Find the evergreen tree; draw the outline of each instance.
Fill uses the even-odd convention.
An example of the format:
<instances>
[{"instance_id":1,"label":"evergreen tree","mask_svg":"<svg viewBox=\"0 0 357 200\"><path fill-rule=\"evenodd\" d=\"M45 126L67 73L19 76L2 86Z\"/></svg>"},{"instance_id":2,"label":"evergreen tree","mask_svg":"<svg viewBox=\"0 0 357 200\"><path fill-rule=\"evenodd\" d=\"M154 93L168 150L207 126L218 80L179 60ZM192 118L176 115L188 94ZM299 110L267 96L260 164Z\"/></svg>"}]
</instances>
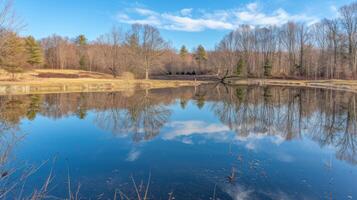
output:
<instances>
[{"instance_id":1,"label":"evergreen tree","mask_svg":"<svg viewBox=\"0 0 357 200\"><path fill-rule=\"evenodd\" d=\"M83 35L79 35L76 40L76 44L78 45L79 51L79 57L80 57L79 61L80 69L82 70L86 70L86 54L87 38Z\"/></svg>"},{"instance_id":2,"label":"evergreen tree","mask_svg":"<svg viewBox=\"0 0 357 200\"><path fill-rule=\"evenodd\" d=\"M180 50L180 55L181 59L185 60L186 59L188 54L188 50L186 49L185 45L183 45Z\"/></svg>"},{"instance_id":3,"label":"evergreen tree","mask_svg":"<svg viewBox=\"0 0 357 200\"><path fill-rule=\"evenodd\" d=\"M267 77L271 77L272 66L269 60L267 59L264 65L264 76Z\"/></svg>"},{"instance_id":4,"label":"evergreen tree","mask_svg":"<svg viewBox=\"0 0 357 200\"><path fill-rule=\"evenodd\" d=\"M80 46L84 46L87 45L87 37L86 39L85 35L79 35L76 40L76 44Z\"/></svg>"},{"instance_id":5,"label":"evergreen tree","mask_svg":"<svg viewBox=\"0 0 357 200\"><path fill-rule=\"evenodd\" d=\"M0 49L0 67L1 67L7 71L12 74L12 79L15 79L15 74L23 72L24 68L23 68L25 64L26 66L27 56L27 52L26 52L24 40L16 35L15 33L11 33L8 37L3 46L4 47Z\"/></svg>"},{"instance_id":6,"label":"evergreen tree","mask_svg":"<svg viewBox=\"0 0 357 200\"><path fill-rule=\"evenodd\" d=\"M27 63L29 63L32 67L43 64L44 58L43 52L41 47L39 43L31 36L30 36L25 39L25 43L26 51L28 55L28 58Z\"/></svg>"},{"instance_id":7,"label":"evergreen tree","mask_svg":"<svg viewBox=\"0 0 357 200\"><path fill-rule=\"evenodd\" d=\"M196 51L196 53L195 58L198 64L199 68L200 70L202 66L202 65L208 58L207 54L203 46L201 45L199 45Z\"/></svg>"},{"instance_id":8,"label":"evergreen tree","mask_svg":"<svg viewBox=\"0 0 357 200\"><path fill-rule=\"evenodd\" d=\"M243 72L244 64L244 63L243 59L239 59L239 60L236 67L236 75L239 77L241 77Z\"/></svg>"}]
</instances>

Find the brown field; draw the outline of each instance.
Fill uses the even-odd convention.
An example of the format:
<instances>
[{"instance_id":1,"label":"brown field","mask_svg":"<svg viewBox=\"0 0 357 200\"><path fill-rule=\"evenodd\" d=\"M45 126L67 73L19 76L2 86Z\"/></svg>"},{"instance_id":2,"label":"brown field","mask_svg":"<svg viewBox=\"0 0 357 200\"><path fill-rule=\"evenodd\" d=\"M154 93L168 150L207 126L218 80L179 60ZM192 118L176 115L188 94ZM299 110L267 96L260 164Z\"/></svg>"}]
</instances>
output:
<instances>
[{"instance_id":1,"label":"brown field","mask_svg":"<svg viewBox=\"0 0 357 200\"><path fill-rule=\"evenodd\" d=\"M135 79L130 76L126 75L122 77L118 77L114 79L111 75L100 73L75 70L35 70L16 75L15 80L11 80L11 75L3 71L0 71L0 95L17 94L31 94L73 92L90 92L134 90L137 88L147 89L162 88L168 88L186 86L194 86L203 83L199 81L169 80L149 80Z\"/></svg>"}]
</instances>

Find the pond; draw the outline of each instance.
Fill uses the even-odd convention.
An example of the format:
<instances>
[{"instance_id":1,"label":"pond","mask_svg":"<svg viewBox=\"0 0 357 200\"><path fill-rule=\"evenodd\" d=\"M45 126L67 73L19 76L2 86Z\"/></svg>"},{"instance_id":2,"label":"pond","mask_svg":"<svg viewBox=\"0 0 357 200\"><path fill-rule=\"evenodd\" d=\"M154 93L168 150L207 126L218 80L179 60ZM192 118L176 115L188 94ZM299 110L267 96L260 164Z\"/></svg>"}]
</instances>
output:
<instances>
[{"instance_id":1,"label":"pond","mask_svg":"<svg viewBox=\"0 0 357 200\"><path fill-rule=\"evenodd\" d=\"M118 92L84 93L8 96L0 96L0 126L1 130L0 147L0 194L2 199L28 198L35 195L49 199L61 198L84 199L264 199L351 199L357 197L357 101L356 94L339 91L317 89L274 87L256 87L250 86L228 87L221 85L206 85L198 87L186 87L171 89L142 90Z\"/></svg>"}]
</instances>

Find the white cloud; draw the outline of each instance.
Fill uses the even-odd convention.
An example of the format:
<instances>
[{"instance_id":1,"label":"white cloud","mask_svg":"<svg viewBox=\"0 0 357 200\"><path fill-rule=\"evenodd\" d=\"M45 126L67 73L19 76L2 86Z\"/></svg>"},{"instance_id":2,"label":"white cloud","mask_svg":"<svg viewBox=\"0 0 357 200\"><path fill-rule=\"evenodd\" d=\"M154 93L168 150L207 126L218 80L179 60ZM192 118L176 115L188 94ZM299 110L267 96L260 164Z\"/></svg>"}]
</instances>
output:
<instances>
[{"instance_id":1,"label":"white cloud","mask_svg":"<svg viewBox=\"0 0 357 200\"><path fill-rule=\"evenodd\" d=\"M249 11L254 12L256 11L258 7L258 3L254 2L256 3L250 3L246 6Z\"/></svg>"},{"instance_id":2,"label":"white cloud","mask_svg":"<svg viewBox=\"0 0 357 200\"><path fill-rule=\"evenodd\" d=\"M148 16L157 15L157 13L151 10L143 8L134 8L134 11L139 14L144 16Z\"/></svg>"},{"instance_id":3,"label":"white cloud","mask_svg":"<svg viewBox=\"0 0 357 200\"><path fill-rule=\"evenodd\" d=\"M133 24L135 23L152 25L162 29L171 30L193 32L203 31L207 29L218 30L231 30L236 29L239 25L244 24L255 25L260 26L275 25L279 26L289 21L302 21L311 24L317 21L317 18L312 16L308 16L304 14L293 15L281 8L267 12L263 12L260 5L256 2L247 4L243 9L241 8L208 11L202 10L194 10L191 8L185 8L175 12L158 12L146 8L138 7L122 11L121 13L117 15L117 20L122 23Z\"/></svg>"},{"instance_id":4,"label":"white cloud","mask_svg":"<svg viewBox=\"0 0 357 200\"><path fill-rule=\"evenodd\" d=\"M191 8L184 8L186 9L182 9L180 12L181 15L184 16L191 16L193 9Z\"/></svg>"}]
</instances>

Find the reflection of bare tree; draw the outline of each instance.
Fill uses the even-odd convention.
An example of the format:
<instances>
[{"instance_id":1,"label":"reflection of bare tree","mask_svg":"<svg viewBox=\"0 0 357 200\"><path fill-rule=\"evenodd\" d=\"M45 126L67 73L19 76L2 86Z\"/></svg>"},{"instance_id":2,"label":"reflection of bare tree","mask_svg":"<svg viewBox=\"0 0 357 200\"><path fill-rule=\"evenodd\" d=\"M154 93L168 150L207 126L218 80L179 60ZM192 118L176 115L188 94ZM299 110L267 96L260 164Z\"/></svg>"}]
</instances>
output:
<instances>
[{"instance_id":1,"label":"reflection of bare tree","mask_svg":"<svg viewBox=\"0 0 357 200\"><path fill-rule=\"evenodd\" d=\"M139 92L134 96L126 100L128 102L127 107L123 108L112 107L107 110L97 113L97 118L96 122L104 129L109 130L113 133L123 135L132 134L133 139L134 141L149 140L153 138L158 135L163 125L167 122L170 115L170 112L167 107L157 103L154 98L151 97L149 91L145 93ZM117 96L113 98L121 99L123 97Z\"/></svg>"},{"instance_id":2,"label":"reflection of bare tree","mask_svg":"<svg viewBox=\"0 0 357 200\"><path fill-rule=\"evenodd\" d=\"M294 121L297 119L296 112L297 107L294 100L294 96L283 103L280 96L279 90L271 91L271 88L250 88L252 87L244 88L240 87L238 88L230 88L227 97L222 98L222 100L214 103L212 107L213 111L220 119L223 123L228 125L232 129L237 132L240 136L244 137L250 134L273 134L278 130L285 130L286 135L283 137L290 140L297 135ZM276 95L273 96L273 91Z\"/></svg>"},{"instance_id":3,"label":"reflection of bare tree","mask_svg":"<svg viewBox=\"0 0 357 200\"><path fill-rule=\"evenodd\" d=\"M338 150L337 151L337 156L339 159L346 160L354 164L357 164L357 155L356 157L357 151L357 127L356 110L357 112L356 103L356 97L354 96L349 100L347 109L345 130L340 139L337 143L336 146Z\"/></svg>"},{"instance_id":4,"label":"reflection of bare tree","mask_svg":"<svg viewBox=\"0 0 357 200\"><path fill-rule=\"evenodd\" d=\"M336 148L336 156L351 163L357 163L357 152L356 142L357 138L356 95L342 92L312 89L286 89L277 87L271 88L259 88L261 87L249 88L240 87L238 88L229 88L228 92L221 92L221 100L217 101L212 104L212 109L222 122L228 126L237 133L241 137L260 134L269 135L277 135L288 140L297 139L303 137L309 137L316 141L322 146L331 145Z\"/></svg>"}]
</instances>

